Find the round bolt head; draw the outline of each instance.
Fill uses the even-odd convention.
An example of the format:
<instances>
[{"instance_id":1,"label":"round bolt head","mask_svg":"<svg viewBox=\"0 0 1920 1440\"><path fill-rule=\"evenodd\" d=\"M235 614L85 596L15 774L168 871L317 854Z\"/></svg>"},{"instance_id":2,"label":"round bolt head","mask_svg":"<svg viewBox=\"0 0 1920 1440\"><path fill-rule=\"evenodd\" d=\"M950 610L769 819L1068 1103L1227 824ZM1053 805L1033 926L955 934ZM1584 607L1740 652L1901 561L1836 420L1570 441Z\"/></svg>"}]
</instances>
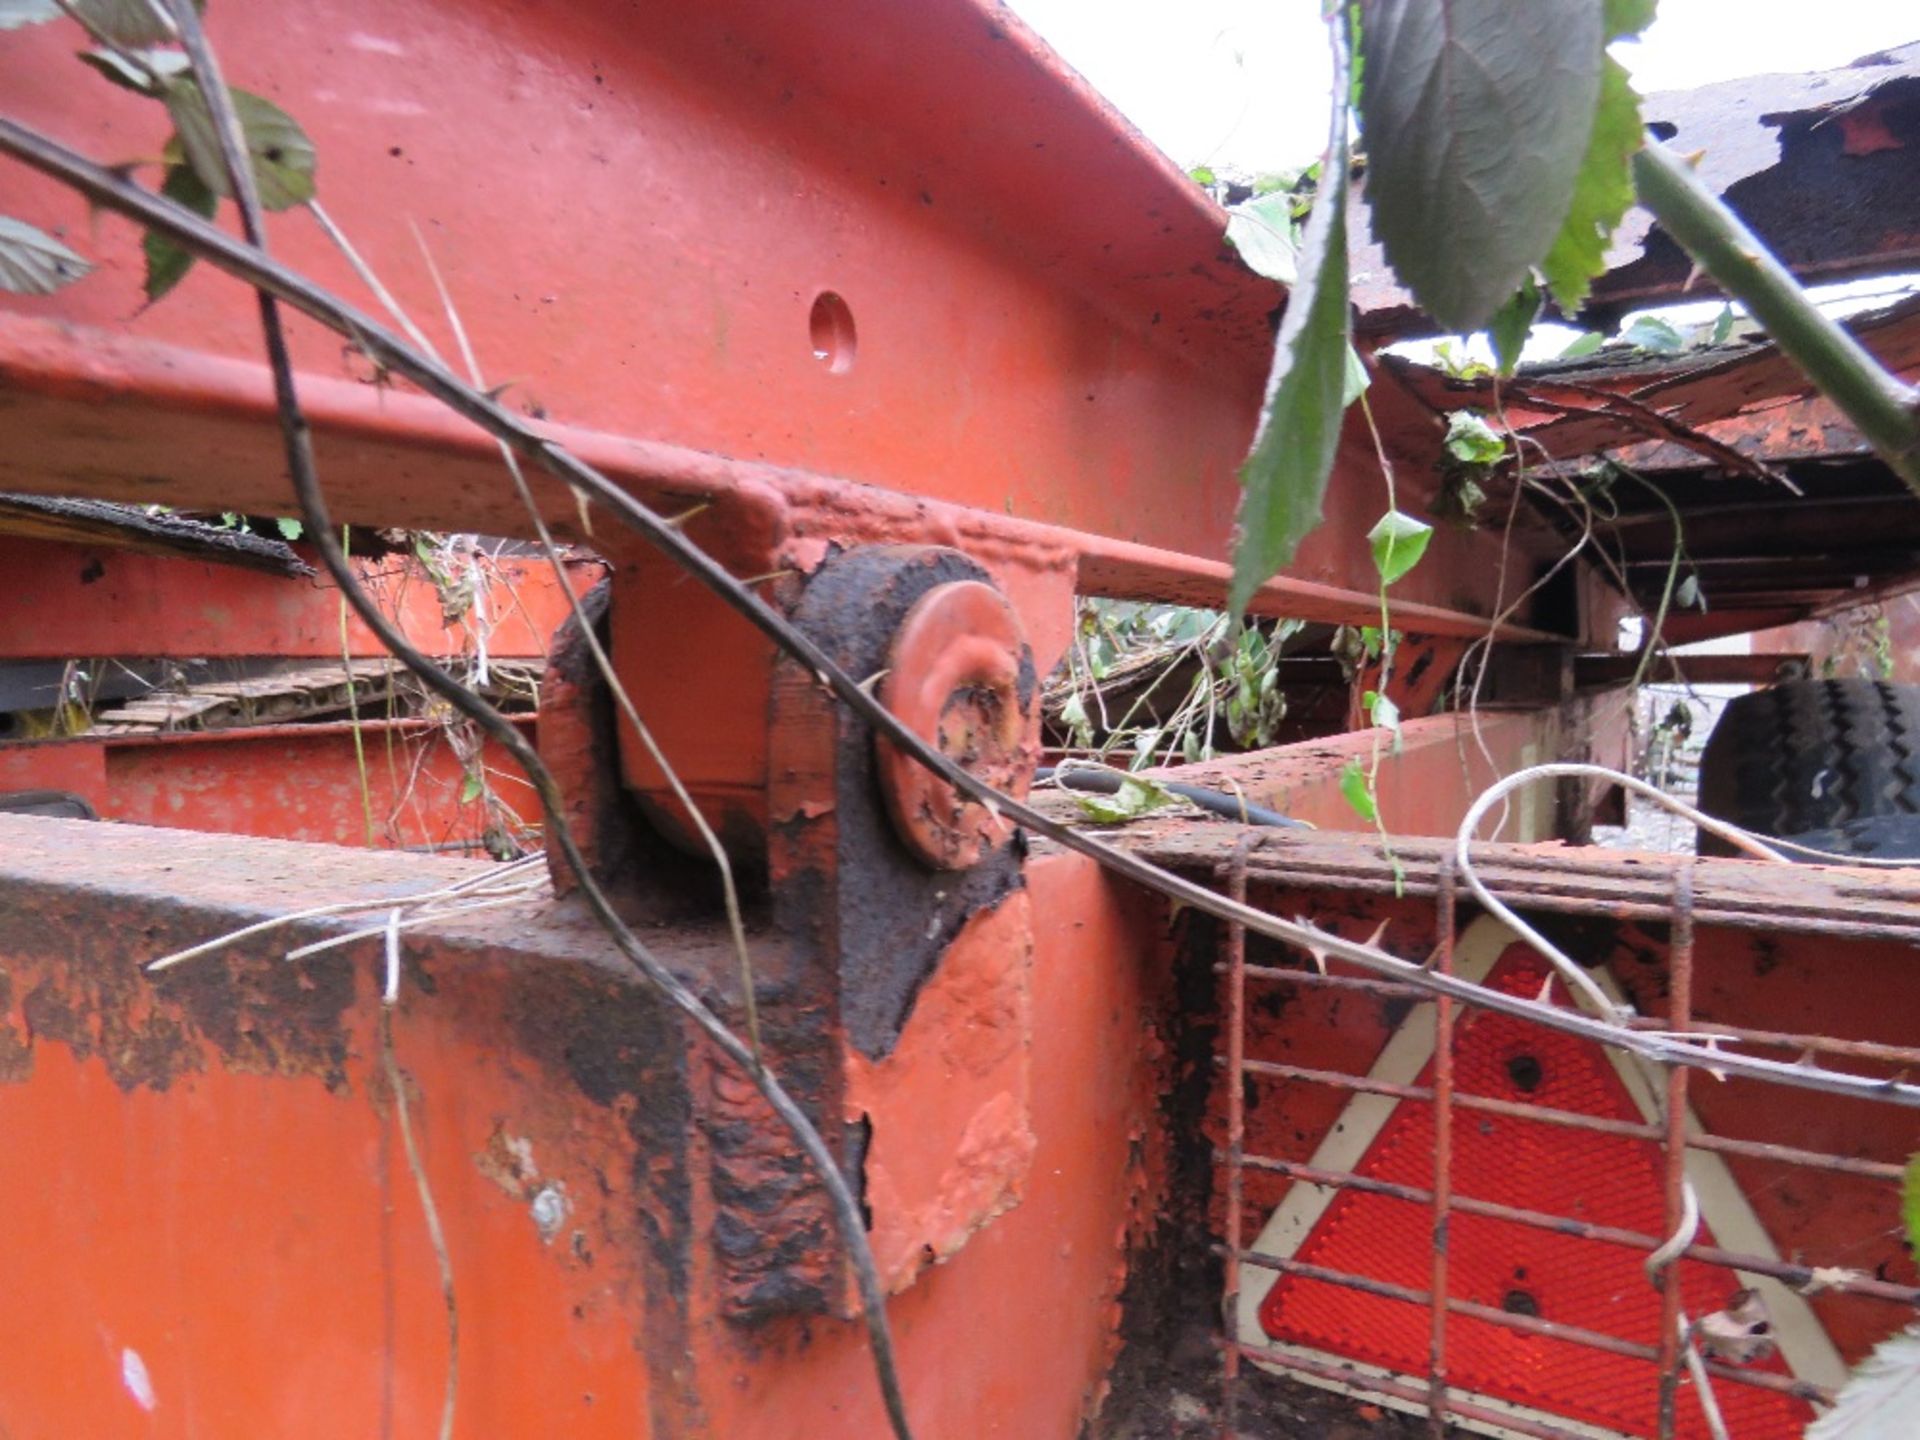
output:
<instances>
[{"instance_id":1,"label":"round bolt head","mask_svg":"<svg viewBox=\"0 0 1920 1440\"><path fill-rule=\"evenodd\" d=\"M893 713L960 768L1019 800L1026 798L1038 757L1033 710L1037 696L1021 625L1007 600L989 584L972 580L949 582L931 589L913 605L894 636L878 697ZM949 870L968 868L1008 838L1009 824L882 738L876 740L876 768L890 816L902 841L930 867Z\"/></svg>"}]
</instances>

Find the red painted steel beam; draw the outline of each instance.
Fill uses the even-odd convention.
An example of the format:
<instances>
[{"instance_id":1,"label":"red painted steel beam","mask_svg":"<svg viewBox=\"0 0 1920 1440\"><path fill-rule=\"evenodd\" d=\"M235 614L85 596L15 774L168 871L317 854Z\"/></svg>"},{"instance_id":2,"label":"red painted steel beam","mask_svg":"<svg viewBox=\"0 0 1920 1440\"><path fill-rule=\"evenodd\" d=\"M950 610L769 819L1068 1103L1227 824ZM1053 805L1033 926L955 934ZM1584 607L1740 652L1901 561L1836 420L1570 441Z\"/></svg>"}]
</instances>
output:
<instances>
[{"instance_id":1,"label":"red painted steel beam","mask_svg":"<svg viewBox=\"0 0 1920 1440\"><path fill-rule=\"evenodd\" d=\"M477 795L464 799L468 770L441 727L425 721L368 719L356 727L347 721L265 726L231 731L143 736L91 737L0 745L0 790L61 789L86 798L102 819L190 831L365 846L370 810L376 847L479 845L492 820ZM493 792L524 823L538 823L539 807L519 772L493 749L479 750Z\"/></svg>"},{"instance_id":2,"label":"red painted steel beam","mask_svg":"<svg viewBox=\"0 0 1920 1440\"><path fill-rule=\"evenodd\" d=\"M0 538L0 574L7 576L8 594L0 606L0 660L120 657L177 658L278 657L339 660L343 653L341 595L324 576L278 577L230 566L88 545ZM500 658L544 657L554 632L570 614L566 598L546 561L506 557L489 564L496 577L483 598L492 626L487 636L488 654ZM470 651L473 638L463 623L446 624L439 595L423 568L409 556L388 556L356 563L364 582L423 650L433 655ZM354 656L382 655L386 651L350 612L343 647ZM585 556L568 567L570 585L582 594L607 571L603 562Z\"/></svg>"},{"instance_id":3,"label":"red painted steel beam","mask_svg":"<svg viewBox=\"0 0 1920 1440\"><path fill-rule=\"evenodd\" d=\"M964 1L795 7L748 0L630 10L599 0L529 22L507 8L436 3L362 11L341 1L285 16L237 8L210 21L236 81L274 97L308 125L320 152L320 196L421 322L439 326L410 226L421 225L491 373L525 377L511 395L564 423L556 432L659 504L726 500L716 518L743 562L767 565L788 528L839 540L884 488L955 506L947 515L1017 546L1038 542L1009 518L1048 523L1096 561L1096 586L1218 593L1243 454L1266 373L1278 288L1244 270L1222 243L1223 215L1001 9ZM0 486L262 508L285 500L251 303L236 286L198 272L162 304L141 310L135 234L110 218L99 225L102 271L50 300L11 301L0 319ZM298 323L293 337L330 494L340 514L362 521L522 531L490 443L398 387L375 386L335 338ZM0 51L9 112L103 156L156 152L165 127L157 108L104 87L80 106L64 26L10 33ZM1329 524L1305 546L1292 572L1308 589L1274 596L1358 615L1372 584L1365 534L1386 499L1369 446L1355 437L1336 476ZM1444 534L1402 590L1433 627L1489 605L1496 568L1490 538ZM277 249L323 282L361 294L351 271L296 213L275 221ZM80 234L85 209L56 186L5 166L14 211ZM841 296L852 326L816 358L810 313L823 292ZM890 539L921 538L945 521L929 512L890 525ZM571 500L548 490L551 514L571 518Z\"/></svg>"}]
</instances>

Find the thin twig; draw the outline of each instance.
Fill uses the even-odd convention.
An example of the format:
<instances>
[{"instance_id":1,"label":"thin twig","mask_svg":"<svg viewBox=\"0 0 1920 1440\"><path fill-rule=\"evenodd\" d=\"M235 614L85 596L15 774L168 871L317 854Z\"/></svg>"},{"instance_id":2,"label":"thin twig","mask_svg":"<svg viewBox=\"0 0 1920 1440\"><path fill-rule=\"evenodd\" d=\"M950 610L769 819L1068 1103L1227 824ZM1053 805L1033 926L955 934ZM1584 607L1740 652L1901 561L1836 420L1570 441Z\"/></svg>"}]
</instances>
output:
<instances>
[{"instance_id":1,"label":"thin twig","mask_svg":"<svg viewBox=\"0 0 1920 1440\"><path fill-rule=\"evenodd\" d=\"M439 1270L446 1316L448 1344L447 1369L438 1440L452 1440L458 1385L459 1326L453 1267L440 1215L413 1129L406 1080L397 1060L393 1021L394 1006L383 1002L378 1013L379 1040L384 1071L392 1096L407 1162L415 1184L427 1231Z\"/></svg>"}]
</instances>

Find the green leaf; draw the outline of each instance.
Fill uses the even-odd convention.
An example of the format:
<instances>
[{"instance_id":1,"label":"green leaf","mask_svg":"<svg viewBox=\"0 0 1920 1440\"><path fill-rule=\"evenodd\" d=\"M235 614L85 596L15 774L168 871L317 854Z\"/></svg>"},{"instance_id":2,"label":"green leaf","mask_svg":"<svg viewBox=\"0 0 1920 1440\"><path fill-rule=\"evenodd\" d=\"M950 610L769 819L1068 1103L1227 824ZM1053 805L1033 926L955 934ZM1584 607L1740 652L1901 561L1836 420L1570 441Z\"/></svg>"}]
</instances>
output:
<instances>
[{"instance_id":1,"label":"green leaf","mask_svg":"<svg viewBox=\"0 0 1920 1440\"><path fill-rule=\"evenodd\" d=\"M1836 1396L1834 1407L1813 1421L1805 1430L1805 1440L1911 1440L1915 1416L1920 1413L1920 1324L1916 1324L1880 1343L1855 1371Z\"/></svg>"},{"instance_id":2,"label":"green leaf","mask_svg":"<svg viewBox=\"0 0 1920 1440\"><path fill-rule=\"evenodd\" d=\"M1732 333L1735 318L1732 306L1728 304L1722 307L1714 322L1710 336L1710 343L1717 346L1725 343Z\"/></svg>"},{"instance_id":3,"label":"green leaf","mask_svg":"<svg viewBox=\"0 0 1920 1440\"><path fill-rule=\"evenodd\" d=\"M93 68L114 84L138 94L158 98L169 81L187 72L191 64L185 54L177 50L149 49L122 54L102 49L78 51L78 58Z\"/></svg>"},{"instance_id":4,"label":"green leaf","mask_svg":"<svg viewBox=\"0 0 1920 1440\"><path fill-rule=\"evenodd\" d=\"M1130 775L1122 779L1119 790L1111 795L1076 791L1073 796L1083 812L1096 821L1111 824L1124 823L1175 802L1177 798L1163 787L1149 780Z\"/></svg>"},{"instance_id":5,"label":"green leaf","mask_svg":"<svg viewBox=\"0 0 1920 1440\"><path fill-rule=\"evenodd\" d=\"M1621 337L1626 343L1646 352L1664 355L1679 354L1687 348L1686 338L1672 323L1657 315L1644 315L1637 318Z\"/></svg>"},{"instance_id":6,"label":"green leaf","mask_svg":"<svg viewBox=\"0 0 1920 1440\"><path fill-rule=\"evenodd\" d=\"M192 267L195 257L175 240L156 231L149 231L142 241L146 262L145 292L149 303L156 302L176 286ZM169 168L160 192L163 196L192 210L204 218L212 219L218 202L214 193L203 184L194 170L183 164Z\"/></svg>"},{"instance_id":7,"label":"green leaf","mask_svg":"<svg viewBox=\"0 0 1920 1440\"><path fill-rule=\"evenodd\" d=\"M484 778L477 772L469 772L464 778L459 795L459 803L463 805L473 803L481 796L485 788Z\"/></svg>"},{"instance_id":8,"label":"green leaf","mask_svg":"<svg viewBox=\"0 0 1920 1440\"><path fill-rule=\"evenodd\" d=\"M1333 112L1322 183L1309 220L1278 338L1260 423L1241 475L1243 490L1235 542L1228 612L1239 617L1258 588L1291 561L1301 540L1320 522L1322 501L1338 443L1349 382L1350 323L1346 219L1349 164L1343 64L1336 63Z\"/></svg>"},{"instance_id":9,"label":"green leaf","mask_svg":"<svg viewBox=\"0 0 1920 1440\"><path fill-rule=\"evenodd\" d=\"M1188 171L1189 177L1202 187L1211 187L1217 183L1217 178L1215 173L1209 166L1201 165L1194 167Z\"/></svg>"},{"instance_id":10,"label":"green leaf","mask_svg":"<svg viewBox=\"0 0 1920 1440\"><path fill-rule=\"evenodd\" d=\"M1578 336L1563 349L1557 358L1562 359L1574 359L1593 354L1603 346L1606 337L1597 331L1587 331Z\"/></svg>"},{"instance_id":11,"label":"green leaf","mask_svg":"<svg viewBox=\"0 0 1920 1440\"><path fill-rule=\"evenodd\" d=\"M1567 218L1600 98L1604 37L1599 0L1377 0L1366 8L1362 53L1367 77L1361 111L1369 165L1367 188L1374 230L1399 278L1441 326L1460 335L1479 330L1547 252Z\"/></svg>"},{"instance_id":12,"label":"green leaf","mask_svg":"<svg viewBox=\"0 0 1920 1440\"><path fill-rule=\"evenodd\" d=\"M48 295L81 278L93 268L91 263L45 232L10 217L0 216L0 290L29 295Z\"/></svg>"},{"instance_id":13,"label":"green leaf","mask_svg":"<svg viewBox=\"0 0 1920 1440\"><path fill-rule=\"evenodd\" d=\"M1455 459L1467 464L1488 465L1499 463L1506 454L1505 441L1476 412L1464 410L1453 412L1449 418L1449 427L1444 442L1446 450Z\"/></svg>"},{"instance_id":14,"label":"green leaf","mask_svg":"<svg viewBox=\"0 0 1920 1440\"><path fill-rule=\"evenodd\" d=\"M299 124L271 101L236 88L230 92L253 163L261 202L268 210L282 210L313 198L316 156L313 145ZM178 78L168 85L165 100L176 129L181 151L200 179L219 197L229 195L226 168L212 114L196 81Z\"/></svg>"},{"instance_id":15,"label":"green leaf","mask_svg":"<svg viewBox=\"0 0 1920 1440\"><path fill-rule=\"evenodd\" d=\"M1374 561L1384 586L1391 586L1413 569L1424 554L1433 534L1431 526L1397 510L1386 512L1368 533Z\"/></svg>"},{"instance_id":16,"label":"green leaf","mask_svg":"<svg viewBox=\"0 0 1920 1440\"><path fill-rule=\"evenodd\" d=\"M59 17L62 12L54 0L0 0L0 31L11 30L49 21Z\"/></svg>"},{"instance_id":17,"label":"green leaf","mask_svg":"<svg viewBox=\"0 0 1920 1440\"><path fill-rule=\"evenodd\" d=\"M1494 316L1489 329L1489 338L1497 358L1499 374L1508 377L1514 374L1532 327L1542 308L1542 294L1530 274L1515 293Z\"/></svg>"},{"instance_id":18,"label":"green leaf","mask_svg":"<svg viewBox=\"0 0 1920 1440\"><path fill-rule=\"evenodd\" d=\"M1658 0L1604 0L1603 17L1603 29L1609 41L1639 35L1655 18Z\"/></svg>"},{"instance_id":19,"label":"green leaf","mask_svg":"<svg viewBox=\"0 0 1920 1440\"><path fill-rule=\"evenodd\" d=\"M1292 215L1291 197L1285 194L1271 194L1244 202L1229 208L1226 238L1250 269L1267 278L1292 286L1297 277L1299 247Z\"/></svg>"},{"instance_id":20,"label":"green leaf","mask_svg":"<svg viewBox=\"0 0 1920 1440\"><path fill-rule=\"evenodd\" d=\"M1605 254L1613 232L1635 199L1631 170L1632 157L1645 142L1638 101L1626 69L1610 57L1603 57L1599 95L1585 152L1580 160L1573 195L1562 226L1539 266L1563 315L1573 316L1586 300L1591 280L1606 269Z\"/></svg>"},{"instance_id":21,"label":"green leaf","mask_svg":"<svg viewBox=\"0 0 1920 1440\"><path fill-rule=\"evenodd\" d=\"M304 533L304 524L301 519L290 517L276 517L275 524L283 540L291 542L300 540Z\"/></svg>"},{"instance_id":22,"label":"green leaf","mask_svg":"<svg viewBox=\"0 0 1920 1440\"><path fill-rule=\"evenodd\" d=\"M1377 819L1377 807L1366 768L1358 758L1348 760L1340 773L1339 781L1341 793L1349 805L1362 820L1372 824Z\"/></svg>"}]
</instances>

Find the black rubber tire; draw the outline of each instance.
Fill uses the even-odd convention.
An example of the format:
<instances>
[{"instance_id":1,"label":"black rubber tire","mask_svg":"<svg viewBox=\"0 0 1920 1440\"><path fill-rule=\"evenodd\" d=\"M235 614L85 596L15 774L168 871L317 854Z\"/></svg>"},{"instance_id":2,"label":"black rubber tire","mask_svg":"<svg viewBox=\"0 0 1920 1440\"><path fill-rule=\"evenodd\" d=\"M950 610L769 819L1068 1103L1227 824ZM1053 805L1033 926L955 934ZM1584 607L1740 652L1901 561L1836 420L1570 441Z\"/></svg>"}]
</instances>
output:
<instances>
[{"instance_id":1,"label":"black rubber tire","mask_svg":"<svg viewBox=\"0 0 1920 1440\"><path fill-rule=\"evenodd\" d=\"M1815 832L1845 842L1852 823L1874 818L1920 815L1920 686L1884 684L1867 680L1808 680L1783 684L1734 699L1727 706L1704 748L1700 770L1700 807L1709 814L1768 836L1793 837ZM1738 853L1724 842L1703 832L1699 836L1699 852L1713 856ZM1847 846L1844 853L1872 853Z\"/></svg>"}]
</instances>

